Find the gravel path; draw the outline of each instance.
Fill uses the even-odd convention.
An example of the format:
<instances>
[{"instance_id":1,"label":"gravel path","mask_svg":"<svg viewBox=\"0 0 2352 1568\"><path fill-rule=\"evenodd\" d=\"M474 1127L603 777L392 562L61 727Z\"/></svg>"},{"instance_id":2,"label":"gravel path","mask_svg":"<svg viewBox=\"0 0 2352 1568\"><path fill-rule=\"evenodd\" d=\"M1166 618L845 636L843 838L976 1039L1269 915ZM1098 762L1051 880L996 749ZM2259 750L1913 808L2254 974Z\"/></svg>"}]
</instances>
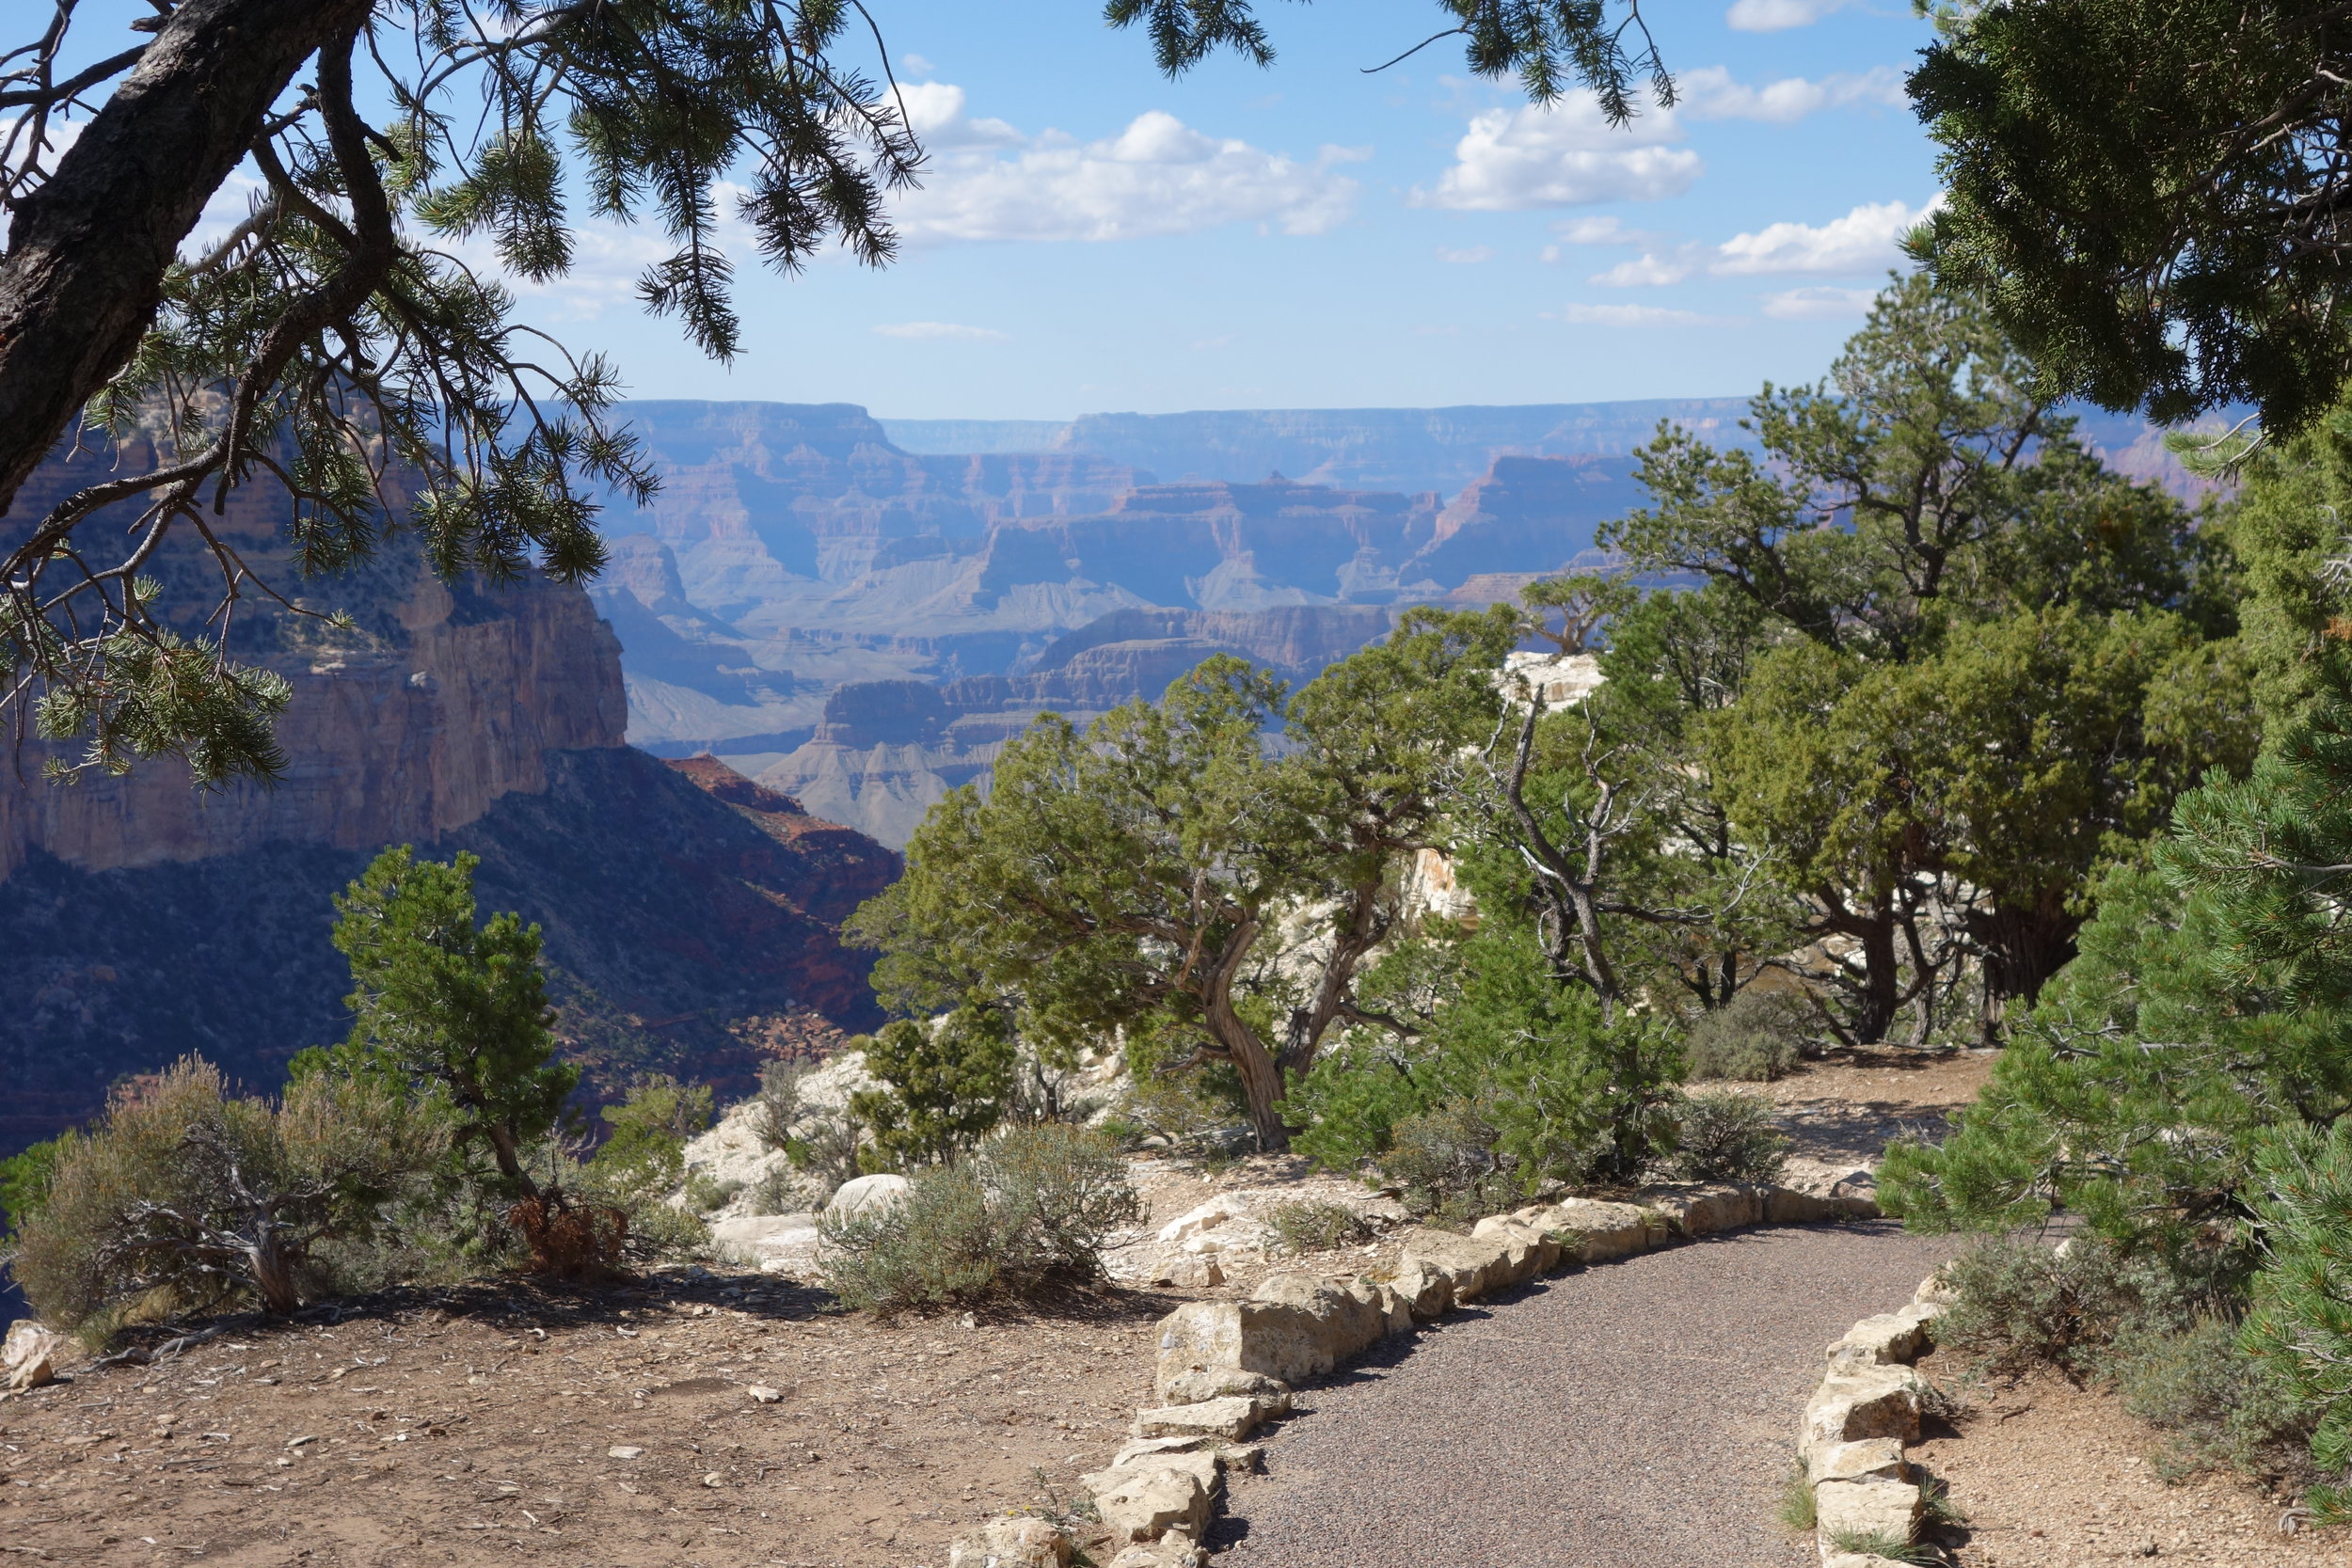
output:
<instances>
[{"instance_id":1,"label":"gravel path","mask_svg":"<svg viewBox=\"0 0 2352 1568\"><path fill-rule=\"evenodd\" d=\"M1794 1538L1772 1519L1803 1403L1819 1377L1824 1347L1860 1317L1899 1307L1950 1250L1949 1239L1905 1236L1894 1223L1735 1232L1538 1282L1450 1319L1441 1330L1401 1341L1301 1398L1304 1409L1267 1447L1265 1478L1237 1478L1210 1541L1219 1568L1361 1568L1370 1564L1444 1564L1451 1568L1789 1568L1816 1560L1810 1538Z\"/></svg>"}]
</instances>

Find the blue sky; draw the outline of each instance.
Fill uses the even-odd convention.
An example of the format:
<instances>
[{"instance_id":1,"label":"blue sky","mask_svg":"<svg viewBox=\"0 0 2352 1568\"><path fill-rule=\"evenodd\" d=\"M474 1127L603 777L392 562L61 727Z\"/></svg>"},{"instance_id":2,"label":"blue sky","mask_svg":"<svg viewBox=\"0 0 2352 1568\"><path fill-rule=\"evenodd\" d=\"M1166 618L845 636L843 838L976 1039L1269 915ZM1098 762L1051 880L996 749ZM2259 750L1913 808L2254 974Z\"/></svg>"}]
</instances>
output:
<instances>
[{"instance_id":1,"label":"blue sky","mask_svg":"<svg viewBox=\"0 0 2352 1568\"><path fill-rule=\"evenodd\" d=\"M1613 132L1581 98L1539 113L1507 86L1470 78L1450 39L1379 75L1360 71L1428 35L1441 19L1428 0L1264 0L1279 58L1266 71L1226 57L1172 83L1152 69L1146 38L1104 26L1098 0L877 0L873 7L935 158L924 189L902 205L903 258L882 272L829 260L788 280L739 255L744 351L731 368L712 365L630 300L630 281L662 247L655 231L591 234L578 277L529 299L528 311L577 347L610 351L637 396L860 402L884 417L1061 419L1090 411L1553 402L1733 394L1822 372L1896 256L1892 240L1933 198L1932 149L1901 99L1900 76L1931 34L1903 5L1712 0L1661 9L1654 24L1687 103Z\"/></svg>"}]
</instances>

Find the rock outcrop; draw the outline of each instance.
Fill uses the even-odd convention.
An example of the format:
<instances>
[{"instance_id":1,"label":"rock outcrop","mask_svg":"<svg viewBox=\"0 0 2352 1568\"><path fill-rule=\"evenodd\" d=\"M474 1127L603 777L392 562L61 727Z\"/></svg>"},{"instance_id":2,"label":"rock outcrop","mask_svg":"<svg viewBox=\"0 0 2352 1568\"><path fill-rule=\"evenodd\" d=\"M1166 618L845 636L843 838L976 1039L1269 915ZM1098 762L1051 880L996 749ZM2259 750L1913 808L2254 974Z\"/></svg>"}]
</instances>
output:
<instances>
[{"instance_id":1,"label":"rock outcrop","mask_svg":"<svg viewBox=\"0 0 2352 1568\"><path fill-rule=\"evenodd\" d=\"M866 983L866 958L840 947L837 923L898 873L893 852L706 758L669 763L626 746L621 647L582 591L534 577L509 587L437 580L408 536L395 535L373 564L344 578L299 579L277 533L283 502L258 486L241 491L215 528L278 587L353 616L349 630L246 599L236 623L235 653L286 673L294 694L278 733L289 758L282 782L197 792L175 762L58 787L42 780L33 752L0 784L0 1154L93 1114L110 1085L197 1051L251 1085L274 1087L294 1052L341 1037L348 973L328 941L333 895L386 844L412 843L435 857L472 850L485 910L514 909L540 924L566 1047L603 1088L647 1069L683 1071L740 1096L755 1087L763 1048L797 1032L830 1037L880 1021ZM32 514L100 467L93 455L40 470L11 518ZM181 603L202 614L205 562L168 549L155 565ZM135 444L119 455L125 465L152 459Z\"/></svg>"}]
</instances>

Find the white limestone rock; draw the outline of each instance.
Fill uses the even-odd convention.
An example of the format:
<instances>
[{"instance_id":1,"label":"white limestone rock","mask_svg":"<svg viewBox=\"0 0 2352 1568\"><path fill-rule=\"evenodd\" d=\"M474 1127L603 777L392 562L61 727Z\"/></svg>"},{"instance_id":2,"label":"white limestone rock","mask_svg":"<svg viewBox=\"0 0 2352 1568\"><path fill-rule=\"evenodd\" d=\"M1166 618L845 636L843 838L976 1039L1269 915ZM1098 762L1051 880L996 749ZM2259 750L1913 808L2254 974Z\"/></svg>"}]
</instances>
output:
<instances>
[{"instance_id":1,"label":"white limestone rock","mask_svg":"<svg viewBox=\"0 0 2352 1568\"><path fill-rule=\"evenodd\" d=\"M846 1221L880 1212L905 1202L910 1184L908 1178L894 1174L878 1174L860 1177L843 1184L824 1208L824 1220L836 1226Z\"/></svg>"},{"instance_id":2,"label":"white limestone rock","mask_svg":"<svg viewBox=\"0 0 2352 1568\"><path fill-rule=\"evenodd\" d=\"M1043 1518L994 1518L950 1546L947 1568L1067 1568L1071 1559L1071 1539Z\"/></svg>"},{"instance_id":3,"label":"white limestone rock","mask_svg":"<svg viewBox=\"0 0 2352 1568\"><path fill-rule=\"evenodd\" d=\"M1808 1459L1835 1445L1874 1438L1893 1438L1904 1444L1916 1442L1925 1384L1917 1372L1908 1367L1863 1367L1825 1377L1806 1405L1801 1433L1801 1449Z\"/></svg>"},{"instance_id":4,"label":"white limestone rock","mask_svg":"<svg viewBox=\"0 0 2352 1568\"><path fill-rule=\"evenodd\" d=\"M68 1350L67 1339L33 1319L22 1319L11 1323L4 1341L0 1341L0 1389L20 1392L50 1383L55 1379L57 1361L63 1359Z\"/></svg>"}]
</instances>

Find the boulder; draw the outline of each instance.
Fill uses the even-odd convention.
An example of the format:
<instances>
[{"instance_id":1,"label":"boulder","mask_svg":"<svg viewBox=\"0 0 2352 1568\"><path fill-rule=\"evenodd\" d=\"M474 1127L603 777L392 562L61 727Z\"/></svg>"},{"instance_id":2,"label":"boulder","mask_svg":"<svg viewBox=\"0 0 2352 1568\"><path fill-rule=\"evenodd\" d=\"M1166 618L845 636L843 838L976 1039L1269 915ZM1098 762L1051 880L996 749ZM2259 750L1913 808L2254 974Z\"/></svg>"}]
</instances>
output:
<instances>
[{"instance_id":1,"label":"boulder","mask_svg":"<svg viewBox=\"0 0 2352 1568\"><path fill-rule=\"evenodd\" d=\"M1893 1438L1907 1444L1917 1440L1924 1381L1909 1367L1864 1367L1826 1376L1805 1406L1800 1449L1808 1459L1835 1445L1874 1438Z\"/></svg>"},{"instance_id":2,"label":"boulder","mask_svg":"<svg viewBox=\"0 0 2352 1568\"><path fill-rule=\"evenodd\" d=\"M1279 1401L1244 1396L1232 1396L1193 1403L1139 1410L1132 1430L1137 1437L1195 1436L1237 1441L1266 1421L1288 1412L1287 1396Z\"/></svg>"},{"instance_id":3,"label":"boulder","mask_svg":"<svg viewBox=\"0 0 2352 1568\"><path fill-rule=\"evenodd\" d=\"M1832 1198L1775 1184L1761 1189L1764 1222L1773 1225L1791 1225L1820 1223L1841 1217L1842 1211L1838 1203Z\"/></svg>"},{"instance_id":4,"label":"boulder","mask_svg":"<svg viewBox=\"0 0 2352 1568\"><path fill-rule=\"evenodd\" d=\"M1496 1239L1503 1241L1510 1249L1505 1259L1506 1272L1514 1282L1548 1272L1558 1264L1562 1254L1562 1243L1544 1228L1512 1214L1482 1218L1472 1229L1472 1239Z\"/></svg>"},{"instance_id":5,"label":"boulder","mask_svg":"<svg viewBox=\"0 0 2352 1568\"><path fill-rule=\"evenodd\" d=\"M1907 1543L1912 1540L1923 1510L1922 1488L1910 1482L1884 1481L1822 1481L1815 1488L1817 1528L1822 1540L1862 1537L1888 1537Z\"/></svg>"},{"instance_id":6,"label":"boulder","mask_svg":"<svg viewBox=\"0 0 2352 1568\"><path fill-rule=\"evenodd\" d=\"M1904 1457L1902 1444L1895 1438L1876 1438L1831 1445L1816 1453L1808 1469L1809 1478L1817 1483L1828 1481L1904 1481L1910 1480L1910 1468Z\"/></svg>"},{"instance_id":7,"label":"boulder","mask_svg":"<svg viewBox=\"0 0 2352 1568\"><path fill-rule=\"evenodd\" d=\"M1591 1264L1647 1250L1664 1238L1664 1220L1653 1212L1635 1205L1569 1197L1538 1212L1534 1223L1562 1237L1577 1261Z\"/></svg>"},{"instance_id":8,"label":"boulder","mask_svg":"<svg viewBox=\"0 0 2352 1568\"><path fill-rule=\"evenodd\" d=\"M1161 1321L1156 1384L1165 1401L1175 1379L1189 1371L1229 1369L1259 1373L1288 1385L1327 1372L1389 1333L1400 1312L1375 1285L1346 1286L1302 1274L1285 1273L1268 1277L1249 1301L1190 1302Z\"/></svg>"},{"instance_id":9,"label":"boulder","mask_svg":"<svg viewBox=\"0 0 2352 1568\"><path fill-rule=\"evenodd\" d=\"M1126 1546L1110 1560L1108 1568L1204 1568L1210 1558L1181 1532L1170 1531L1156 1543Z\"/></svg>"},{"instance_id":10,"label":"boulder","mask_svg":"<svg viewBox=\"0 0 2352 1568\"><path fill-rule=\"evenodd\" d=\"M53 1382L56 1375L56 1364L67 1352L67 1339L30 1318L13 1322L0 1346L0 1390L23 1391Z\"/></svg>"},{"instance_id":11,"label":"boulder","mask_svg":"<svg viewBox=\"0 0 2352 1568\"><path fill-rule=\"evenodd\" d=\"M1691 1236L1713 1234L1758 1223L1764 1216L1764 1205L1759 1189L1743 1184L1664 1184L1643 1188L1636 1195L1644 1204L1665 1215L1680 1233Z\"/></svg>"},{"instance_id":12,"label":"boulder","mask_svg":"<svg viewBox=\"0 0 2352 1568\"><path fill-rule=\"evenodd\" d=\"M1221 1463L1224 1447L1223 1440L1205 1434L1130 1438L1116 1454L1106 1470L1119 1470L1163 1455L1189 1453L1206 1453L1216 1455Z\"/></svg>"},{"instance_id":13,"label":"boulder","mask_svg":"<svg viewBox=\"0 0 2352 1568\"><path fill-rule=\"evenodd\" d=\"M1438 1263L1420 1258L1406 1257L1401 1260L1398 1270L1389 1282L1411 1318L1424 1322L1438 1320L1454 1305L1455 1272Z\"/></svg>"},{"instance_id":14,"label":"boulder","mask_svg":"<svg viewBox=\"0 0 2352 1568\"><path fill-rule=\"evenodd\" d=\"M1940 1270L1923 1281L1915 1293L1914 1304L1943 1309L1957 1304L1957 1291L1947 1282L1944 1272Z\"/></svg>"},{"instance_id":15,"label":"boulder","mask_svg":"<svg viewBox=\"0 0 2352 1568\"><path fill-rule=\"evenodd\" d=\"M1233 1368L1209 1367L1189 1369L1170 1378L1158 1393L1164 1403L1171 1405L1193 1404L1229 1397L1253 1398L1279 1403L1277 1414L1287 1414L1291 1392L1288 1386L1264 1374Z\"/></svg>"},{"instance_id":16,"label":"boulder","mask_svg":"<svg viewBox=\"0 0 2352 1568\"><path fill-rule=\"evenodd\" d=\"M996 1518L954 1543L948 1553L948 1568L1067 1568L1071 1558L1071 1544L1068 1536L1042 1518Z\"/></svg>"},{"instance_id":17,"label":"boulder","mask_svg":"<svg viewBox=\"0 0 2352 1568\"><path fill-rule=\"evenodd\" d=\"M1214 1478L1204 1482L1199 1468L1172 1464L1131 1466L1083 1479L1089 1487L1102 1521L1115 1544L1156 1542L1171 1531L1196 1539L1204 1531L1211 1505ZM1201 1456L1171 1455L1167 1458L1178 1460Z\"/></svg>"},{"instance_id":18,"label":"boulder","mask_svg":"<svg viewBox=\"0 0 2352 1568\"><path fill-rule=\"evenodd\" d=\"M1413 1314L1408 1304L1393 1285L1359 1275L1348 1281L1343 1287L1349 1294L1379 1314L1384 1325L1382 1337L1411 1331L1414 1324Z\"/></svg>"},{"instance_id":19,"label":"boulder","mask_svg":"<svg viewBox=\"0 0 2352 1568\"><path fill-rule=\"evenodd\" d=\"M1856 1323L1844 1337L1828 1348L1827 1361L1834 1372L1866 1366L1904 1365L1915 1361L1930 1343L1926 1325L1940 1309L1922 1309L1915 1305L1892 1313L1875 1315Z\"/></svg>"},{"instance_id":20,"label":"boulder","mask_svg":"<svg viewBox=\"0 0 2352 1568\"><path fill-rule=\"evenodd\" d=\"M1428 1278L1440 1275L1450 1287L1450 1300L1457 1304L1514 1282L1526 1275L1512 1273L1518 1264L1532 1265L1534 1254L1523 1243L1490 1235L1483 1238L1469 1237L1419 1227L1406 1232L1395 1288L1411 1298L1424 1293ZM1406 1285L1408 1274L1423 1288L1418 1290Z\"/></svg>"},{"instance_id":21,"label":"boulder","mask_svg":"<svg viewBox=\"0 0 2352 1568\"><path fill-rule=\"evenodd\" d=\"M905 1201L910 1183L903 1175L878 1174L856 1178L843 1184L825 1206L824 1217L836 1226L847 1220Z\"/></svg>"},{"instance_id":22,"label":"boulder","mask_svg":"<svg viewBox=\"0 0 2352 1568\"><path fill-rule=\"evenodd\" d=\"M708 1227L714 1252L723 1259L749 1266L761 1266L783 1252L814 1252L820 1239L814 1212L779 1215L750 1215L714 1220Z\"/></svg>"},{"instance_id":23,"label":"boulder","mask_svg":"<svg viewBox=\"0 0 2352 1568\"><path fill-rule=\"evenodd\" d=\"M1218 1195L1164 1225L1156 1234L1156 1241L1163 1246L1178 1246L1202 1237L1237 1220L1249 1218L1248 1205L1234 1194L1227 1193Z\"/></svg>"}]
</instances>

